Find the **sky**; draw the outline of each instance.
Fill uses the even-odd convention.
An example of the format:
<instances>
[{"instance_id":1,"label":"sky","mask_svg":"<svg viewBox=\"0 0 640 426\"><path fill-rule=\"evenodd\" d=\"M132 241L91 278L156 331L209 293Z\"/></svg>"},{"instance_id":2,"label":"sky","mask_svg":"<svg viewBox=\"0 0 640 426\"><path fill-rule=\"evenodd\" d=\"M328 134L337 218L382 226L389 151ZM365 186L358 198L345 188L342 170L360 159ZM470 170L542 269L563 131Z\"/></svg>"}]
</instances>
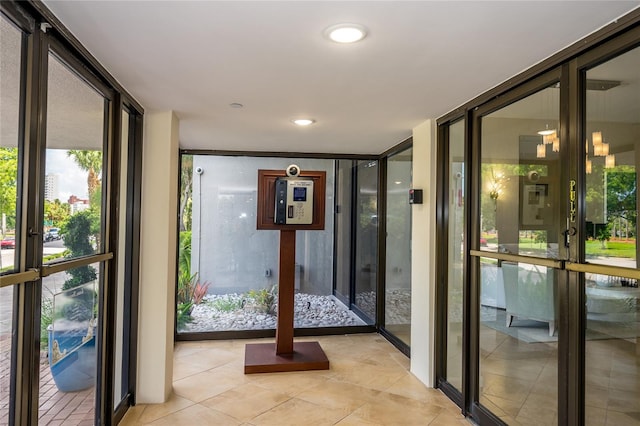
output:
<instances>
[{"instance_id":1,"label":"sky","mask_svg":"<svg viewBox=\"0 0 640 426\"><path fill-rule=\"evenodd\" d=\"M75 163L73 159L67 156L67 150L53 149L48 149L46 161L46 175L58 174L58 193L57 197L62 203L67 202L70 196L74 195L82 199L88 199L87 177L88 173L80 169Z\"/></svg>"}]
</instances>

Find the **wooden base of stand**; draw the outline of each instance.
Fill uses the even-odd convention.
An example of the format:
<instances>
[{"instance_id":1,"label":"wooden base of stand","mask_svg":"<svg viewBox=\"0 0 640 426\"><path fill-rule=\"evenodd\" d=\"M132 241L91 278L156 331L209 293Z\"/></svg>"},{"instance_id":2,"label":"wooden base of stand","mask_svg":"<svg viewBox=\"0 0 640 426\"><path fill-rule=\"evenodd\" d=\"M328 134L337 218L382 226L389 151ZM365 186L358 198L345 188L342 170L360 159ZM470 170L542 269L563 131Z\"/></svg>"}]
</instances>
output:
<instances>
[{"instance_id":1,"label":"wooden base of stand","mask_svg":"<svg viewBox=\"0 0 640 426\"><path fill-rule=\"evenodd\" d=\"M325 370L329 369L329 361L318 342L293 342L293 353L289 354L277 354L275 343L257 344L247 344L245 348L245 365L244 374L276 372L320 370Z\"/></svg>"}]
</instances>

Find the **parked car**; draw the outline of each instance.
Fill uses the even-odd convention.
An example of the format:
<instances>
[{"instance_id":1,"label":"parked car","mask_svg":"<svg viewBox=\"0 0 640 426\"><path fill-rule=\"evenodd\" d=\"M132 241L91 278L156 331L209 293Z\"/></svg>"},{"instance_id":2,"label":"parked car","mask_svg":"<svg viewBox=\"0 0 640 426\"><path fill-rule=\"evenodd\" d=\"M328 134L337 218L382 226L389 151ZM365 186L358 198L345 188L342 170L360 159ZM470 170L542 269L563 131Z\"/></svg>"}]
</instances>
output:
<instances>
[{"instance_id":1,"label":"parked car","mask_svg":"<svg viewBox=\"0 0 640 426\"><path fill-rule=\"evenodd\" d=\"M59 228L50 228L48 232L45 234L44 238L45 242L47 242L61 239L61 236L59 232Z\"/></svg>"},{"instance_id":2,"label":"parked car","mask_svg":"<svg viewBox=\"0 0 640 426\"><path fill-rule=\"evenodd\" d=\"M0 241L0 248L3 249L14 249L15 247L15 238L13 237L6 237Z\"/></svg>"}]
</instances>

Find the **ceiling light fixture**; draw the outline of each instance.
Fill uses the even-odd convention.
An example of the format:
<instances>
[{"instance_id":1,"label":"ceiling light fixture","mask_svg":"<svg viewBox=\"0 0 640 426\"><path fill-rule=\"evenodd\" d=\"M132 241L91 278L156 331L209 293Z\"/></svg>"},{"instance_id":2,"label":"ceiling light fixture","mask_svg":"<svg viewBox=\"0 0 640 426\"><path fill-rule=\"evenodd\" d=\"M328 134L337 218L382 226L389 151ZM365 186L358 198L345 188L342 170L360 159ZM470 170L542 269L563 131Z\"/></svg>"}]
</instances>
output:
<instances>
[{"instance_id":1,"label":"ceiling light fixture","mask_svg":"<svg viewBox=\"0 0 640 426\"><path fill-rule=\"evenodd\" d=\"M299 126L308 126L315 123L315 120L311 119L296 119L292 120L293 123Z\"/></svg>"},{"instance_id":2,"label":"ceiling light fixture","mask_svg":"<svg viewBox=\"0 0 640 426\"><path fill-rule=\"evenodd\" d=\"M344 44L357 42L366 37L367 31L365 27L359 24L347 23L333 25L327 28L324 33L326 37L335 42Z\"/></svg>"},{"instance_id":3,"label":"ceiling light fixture","mask_svg":"<svg viewBox=\"0 0 640 426\"><path fill-rule=\"evenodd\" d=\"M234 108L238 109L243 108L243 104L234 102L228 105L232 108Z\"/></svg>"}]
</instances>

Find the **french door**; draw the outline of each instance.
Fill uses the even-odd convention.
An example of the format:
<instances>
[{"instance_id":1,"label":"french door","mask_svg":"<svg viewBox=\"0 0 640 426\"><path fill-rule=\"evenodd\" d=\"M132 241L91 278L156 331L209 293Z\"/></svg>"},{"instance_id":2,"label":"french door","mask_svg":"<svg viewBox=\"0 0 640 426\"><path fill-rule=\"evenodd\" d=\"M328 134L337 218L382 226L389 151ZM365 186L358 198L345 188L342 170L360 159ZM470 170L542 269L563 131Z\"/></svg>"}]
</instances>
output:
<instances>
[{"instance_id":1,"label":"french door","mask_svg":"<svg viewBox=\"0 0 640 426\"><path fill-rule=\"evenodd\" d=\"M638 186L640 159L640 116L637 107L640 96L640 34L636 31L584 54L445 124L440 130L443 188L440 193L441 225L438 236L449 248L439 261L439 354L437 370L438 385L471 417L482 424L640 424L640 301L637 234Z\"/></svg>"}]
</instances>

